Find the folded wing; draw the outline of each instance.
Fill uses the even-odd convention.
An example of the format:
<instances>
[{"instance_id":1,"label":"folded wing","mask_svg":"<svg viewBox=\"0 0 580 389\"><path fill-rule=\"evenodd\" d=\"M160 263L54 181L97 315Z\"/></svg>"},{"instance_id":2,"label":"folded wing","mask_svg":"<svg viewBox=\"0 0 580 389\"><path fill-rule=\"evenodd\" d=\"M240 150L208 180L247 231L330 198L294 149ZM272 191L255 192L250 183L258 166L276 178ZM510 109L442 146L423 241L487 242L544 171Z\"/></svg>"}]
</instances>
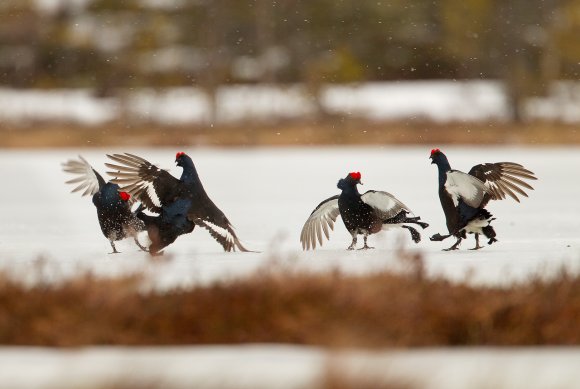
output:
<instances>
[{"instance_id":1,"label":"folded wing","mask_svg":"<svg viewBox=\"0 0 580 389\"><path fill-rule=\"evenodd\" d=\"M222 223L215 223L206 219L197 218L192 221L197 225L207 229L211 236L223 247L226 252L234 251L238 250L242 252L248 252L251 251L244 247L236 235L232 225L228 221L225 225Z\"/></svg>"},{"instance_id":2,"label":"folded wing","mask_svg":"<svg viewBox=\"0 0 580 389\"><path fill-rule=\"evenodd\" d=\"M361 200L372 207L376 211L380 218L385 220L390 219L398 215L403 209L409 213L413 212L403 203L390 193L382 191L369 190L361 196Z\"/></svg>"},{"instance_id":3,"label":"folded wing","mask_svg":"<svg viewBox=\"0 0 580 389\"><path fill-rule=\"evenodd\" d=\"M477 208L481 206L487 193L491 195L491 190L481 180L474 176L456 170L452 170L447 173L447 179L445 183L445 189L451 196L455 205L458 206L460 200L473 208Z\"/></svg>"},{"instance_id":4,"label":"folded wing","mask_svg":"<svg viewBox=\"0 0 580 389\"><path fill-rule=\"evenodd\" d=\"M325 200L318 205L311 214L305 223L302 230L300 240L304 250L315 249L317 239L320 246L322 246L323 240L323 233L329 240L329 229L333 230L335 222L340 213L338 205L338 194Z\"/></svg>"}]
</instances>

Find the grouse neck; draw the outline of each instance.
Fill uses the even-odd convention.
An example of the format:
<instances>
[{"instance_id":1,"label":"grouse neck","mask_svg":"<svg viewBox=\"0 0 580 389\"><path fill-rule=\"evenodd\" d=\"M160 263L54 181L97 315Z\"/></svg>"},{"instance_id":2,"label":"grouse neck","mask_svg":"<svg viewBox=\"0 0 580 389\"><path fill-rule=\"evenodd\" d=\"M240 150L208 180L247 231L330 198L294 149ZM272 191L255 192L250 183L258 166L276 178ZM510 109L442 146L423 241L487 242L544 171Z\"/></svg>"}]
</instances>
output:
<instances>
[{"instance_id":1,"label":"grouse neck","mask_svg":"<svg viewBox=\"0 0 580 389\"><path fill-rule=\"evenodd\" d=\"M180 180L185 183L200 183L199 177L197 173L196 169L191 159L188 158L183 161L182 165L183 171Z\"/></svg>"},{"instance_id":2,"label":"grouse neck","mask_svg":"<svg viewBox=\"0 0 580 389\"><path fill-rule=\"evenodd\" d=\"M360 197L360 194L358 190L357 185L347 185L342 191L341 195L351 197Z\"/></svg>"},{"instance_id":3,"label":"grouse neck","mask_svg":"<svg viewBox=\"0 0 580 389\"><path fill-rule=\"evenodd\" d=\"M437 161L436 164L438 168L439 182L440 185L444 185L447 177L447 172L451 171L451 167L446 157L442 155L442 158Z\"/></svg>"}]
</instances>

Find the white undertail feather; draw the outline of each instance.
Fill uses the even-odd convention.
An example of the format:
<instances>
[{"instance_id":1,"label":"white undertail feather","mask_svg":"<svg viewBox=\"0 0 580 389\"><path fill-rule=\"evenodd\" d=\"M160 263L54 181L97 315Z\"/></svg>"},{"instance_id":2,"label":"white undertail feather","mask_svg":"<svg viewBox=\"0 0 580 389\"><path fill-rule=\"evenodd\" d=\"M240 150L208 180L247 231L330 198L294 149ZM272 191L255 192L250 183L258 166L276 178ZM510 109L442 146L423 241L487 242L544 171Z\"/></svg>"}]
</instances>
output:
<instances>
[{"instance_id":1,"label":"white undertail feather","mask_svg":"<svg viewBox=\"0 0 580 389\"><path fill-rule=\"evenodd\" d=\"M483 233L482 229L485 227L489 226L491 222L495 218L491 217L490 217L485 219L477 218L469 222L466 227L463 228L466 232L471 233L477 233L481 234Z\"/></svg>"},{"instance_id":2,"label":"white undertail feather","mask_svg":"<svg viewBox=\"0 0 580 389\"><path fill-rule=\"evenodd\" d=\"M79 155L79 160L70 160L62 164L63 171L79 176L65 182L68 184L79 184L70 192L72 193L85 190L80 196L93 195L99 191L99 182L94 170L88 162L83 157Z\"/></svg>"}]
</instances>

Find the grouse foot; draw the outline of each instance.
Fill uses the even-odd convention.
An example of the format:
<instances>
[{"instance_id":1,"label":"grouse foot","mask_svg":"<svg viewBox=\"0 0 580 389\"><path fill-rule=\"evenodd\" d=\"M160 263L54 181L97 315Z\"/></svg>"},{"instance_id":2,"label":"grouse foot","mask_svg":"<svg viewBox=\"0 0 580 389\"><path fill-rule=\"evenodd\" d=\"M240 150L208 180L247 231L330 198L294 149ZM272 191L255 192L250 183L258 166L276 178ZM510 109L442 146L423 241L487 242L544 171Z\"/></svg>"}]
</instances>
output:
<instances>
[{"instance_id":1,"label":"grouse foot","mask_svg":"<svg viewBox=\"0 0 580 389\"><path fill-rule=\"evenodd\" d=\"M452 235L442 235L439 233L432 235L430 238L431 241L442 241L446 239Z\"/></svg>"},{"instance_id":2,"label":"grouse foot","mask_svg":"<svg viewBox=\"0 0 580 389\"><path fill-rule=\"evenodd\" d=\"M149 250L147 248L140 244L140 243L137 238L138 237L134 237L134 240L136 244L141 250L145 252L149 252Z\"/></svg>"},{"instance_id":3,"label":"grouse foot","mask_svg":"<svg viewBox=\"0 0 580 389\"><path fill-rule=\"evenodd\" d=\"M450 251L457 250L460 244L462 239L461 238L457 238L457 240L455 244L450 247L446 249L443 249L443 251Z\"/></svg>"}]
</instances>

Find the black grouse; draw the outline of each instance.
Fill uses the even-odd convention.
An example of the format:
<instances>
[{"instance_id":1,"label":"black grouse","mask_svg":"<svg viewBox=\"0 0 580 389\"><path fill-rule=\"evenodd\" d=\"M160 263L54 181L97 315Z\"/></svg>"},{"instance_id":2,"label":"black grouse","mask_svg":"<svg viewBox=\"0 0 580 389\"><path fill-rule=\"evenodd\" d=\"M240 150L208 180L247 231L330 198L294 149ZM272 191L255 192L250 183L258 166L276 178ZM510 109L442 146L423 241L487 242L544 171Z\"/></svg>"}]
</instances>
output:
<instances>
[{"instance_id":1,"label":"black grouse","mask_svg":"<svg viewBox=\"0 0 580 389\"><path fill-rule=\"evenodd\" d=\"M108 155L116 164L106 163L111 170L108 174L117 178L110 181L121 185L128 192L141 201L144 207L157 215L149 215L138 211L138 217L145 223L151 243L149 249L150 253L154 255L173 242L182 234L191 233L196 225L207 229L213 238L222 245L225 251L248 251L241 243L235 233L232 225L225 215L213 202L206 193L191 158L183 152L177 152L175 161L177 165L183 168L181 178L177 179L165 170L160 169L141 157L129 153Z\"/></svg>"},{"instance_id":2,"label":"black grouse","mask_svg":"<svg viewBox=\"0 0 580 389\"><path fill-rule=\"evenodd\" d=\"M115 246L114 242L132 236L135 242L142 250L147 251L147 249L140 244L137 238L137 234L145 229L144 223L136 217L135 213L131 212L131 206L130 195L126 192L121 192L118 185L110 182L107 183L99 173L93 169L89 163L80 155L78 160L70 160L62 164L63 169L65 172L77 175L77 177L65 183L77 185L72 191L73 193L84 190L81 196L92 195L92 200L97 210L97 214L100 226L103 234L109 240L114 253L118 253Z\"/></svg>"},{"instance_id":3,"label":"black grouse","mask_svg":"<svg viewBox=\"0 0 580 389\"><path fill-rule=\"evenodd\" d=\"M323 201L316 207L307 220L302 230L300 239L304 250L315 249L317 242L322 246L323 240L323 233L329 240L329 226L332 231L337 217L341 215L345 226L352 236L352 244L346 249L351 250L356 249L357 236L362 234L364 238L364 246L360 249L371 249L367 244L368 235L377 233L382 230L401 227L409 231L414 242L418 243L421 238L419 232L408 224L416 224L426 229L429 224L419 221L421 217L409 217L411 210L391 194L383 191L370 190L361 195L358 190L357 185L362 184L360 172L351 172L343 179L339 180L337 186L342 191L340 195L333 196Z\"/></svg>"},{"instance_id":4,"label":"black grouse","mask_svg":"<svg viewBox=\"0 0 580 389\"><path fill-rule=\"evenodd\" d=\"M433 149L430 155L431 163L437 165L439 181L439 196L444 213L449 234L447 235L436 234L431 237L431 241L441 241L451 236L457 237L456 243L446 250L457 250L462 240L466 238L466 233L475 234L476 245L473 250L483 248L479 244L479 235L483 234L488 240L489 245L497 241L495 231L491 225L491 221L495 220L490 212L484 208L490 200L503 200L508 196L519 202L518 194L527 197L526 192L521 188L534 189L522 179L536 180L534 173L526 169L522 165L511 162L486 163L473 166L468 174L452 169L446 156L438 149Z\"/></svg>"}]
</instances>

